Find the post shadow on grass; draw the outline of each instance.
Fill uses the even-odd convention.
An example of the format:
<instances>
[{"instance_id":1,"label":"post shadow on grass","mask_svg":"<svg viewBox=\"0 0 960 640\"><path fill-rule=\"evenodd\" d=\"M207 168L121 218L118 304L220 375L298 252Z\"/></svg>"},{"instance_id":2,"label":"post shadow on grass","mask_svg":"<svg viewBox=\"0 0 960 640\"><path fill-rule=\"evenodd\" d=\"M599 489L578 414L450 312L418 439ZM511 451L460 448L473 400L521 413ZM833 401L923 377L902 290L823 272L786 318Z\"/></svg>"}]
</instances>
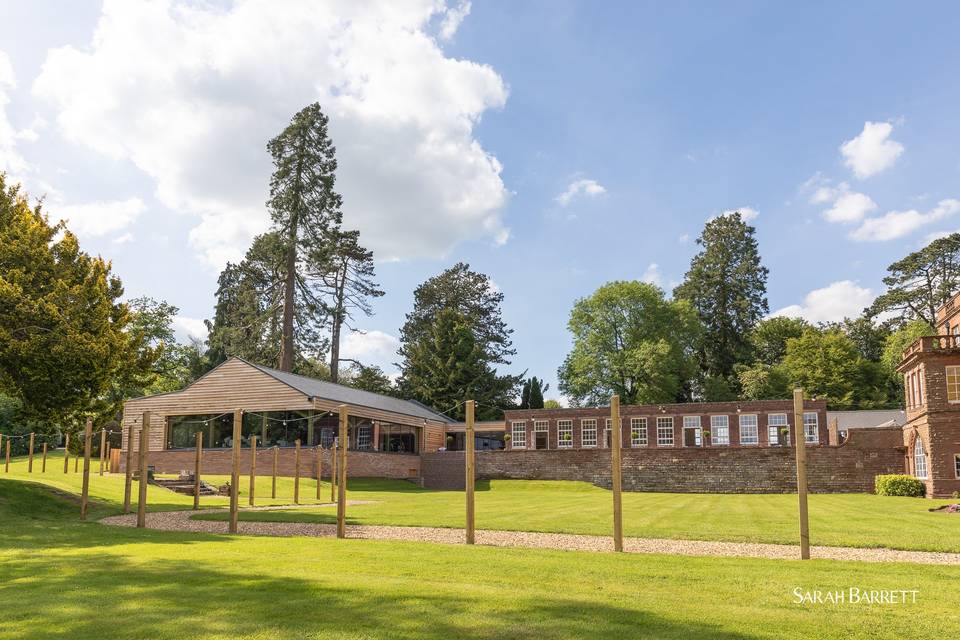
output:
<instances>
[{"instance_id":1,"label":"post shadow on grass","mask_svg":"<svg viewBox=\"0 0 960 640\"><path fill-rule=\"evenodd\" d=\"M343 577L320 573L314 581L271 575L269 563L256 563L238 572L216 570L185 561L152 560L148 565L111 554L90 555L74 559L37 554L19 562L1 561L0 566L7 579L0 587L0 606L8 612L29 602L29 615L7 620L22 637L34 637L54 628L60 638L103 638L105 622L88 594L96 593L96 603L111 606L111 627L127 638L216 636L221 637L331 637L335 636L432 639L441 640L528 636L550 640L577 637L617 640L635 636L686 639L738 640L753 637L724 631L705 622L677 622L642 610L630 609L606 602L599 592L594 598L545 597L539 592L513 594L494 610L489 609L488 594L458 595L428 582L377 581L375 575L361 587L352 585L360 576ZM65 563L75 563L76 571L64 571ZM77 590L79 580L86 588Z\"/></svg>"}]
</instances>

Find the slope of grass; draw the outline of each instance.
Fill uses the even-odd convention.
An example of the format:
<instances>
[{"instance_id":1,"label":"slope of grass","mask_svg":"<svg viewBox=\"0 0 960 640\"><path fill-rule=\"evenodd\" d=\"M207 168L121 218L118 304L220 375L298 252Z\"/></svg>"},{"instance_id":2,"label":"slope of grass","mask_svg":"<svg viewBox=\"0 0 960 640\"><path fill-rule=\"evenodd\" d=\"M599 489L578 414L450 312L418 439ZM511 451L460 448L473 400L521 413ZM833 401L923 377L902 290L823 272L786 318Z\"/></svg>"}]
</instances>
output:
<instances>
[{"instance_id":1,"label":"slope of grass","mask_svg":"<svg viewBox=\"0 0 960 640\"><path fill-rule=\"evenodd\" d=\"M720 639L779 638L945 638L959 634L960 568L917 565L782 561L584 553L333 539L248 537L160 532L77 522L75 497L52 494L48 486L0 478L0 640L91 639L165 639L384 638L397 639L630 638ZM850 589L920 589L916 605L797 605L792 591Z\"/></svg>"}]
</instances>

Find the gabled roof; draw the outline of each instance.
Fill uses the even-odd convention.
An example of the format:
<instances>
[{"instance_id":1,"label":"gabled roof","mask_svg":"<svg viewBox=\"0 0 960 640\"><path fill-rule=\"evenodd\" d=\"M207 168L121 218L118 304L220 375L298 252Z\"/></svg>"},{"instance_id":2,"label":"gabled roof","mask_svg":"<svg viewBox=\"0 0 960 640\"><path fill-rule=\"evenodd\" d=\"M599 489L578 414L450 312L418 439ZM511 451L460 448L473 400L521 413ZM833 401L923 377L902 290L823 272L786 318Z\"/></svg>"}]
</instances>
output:
<instances>
[{"instance_id":1,"label":"gabled roof","mask_svg":"<svg viewBox=\"0 0 960 640\"><path fill-rule=\"evenodd\" d=\"M243 362L308 396L340 403L391 412L446 423L455 422L450 418L416 401L396 398L278 370L256 364L235 356L231 358Z\"/></svg>"}]
</instances>

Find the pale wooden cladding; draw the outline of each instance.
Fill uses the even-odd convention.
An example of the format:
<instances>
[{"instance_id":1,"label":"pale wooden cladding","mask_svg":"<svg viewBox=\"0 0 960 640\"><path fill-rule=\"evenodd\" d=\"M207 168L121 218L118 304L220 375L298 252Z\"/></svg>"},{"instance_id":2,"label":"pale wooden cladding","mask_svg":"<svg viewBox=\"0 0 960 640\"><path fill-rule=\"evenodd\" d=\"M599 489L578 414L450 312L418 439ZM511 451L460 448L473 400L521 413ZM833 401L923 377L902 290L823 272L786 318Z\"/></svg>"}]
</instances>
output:
<instances>
[{"instance_id":1,"label":"pale wooden cladding","mask_svg":"<svg viewBox=\"0 0 960 640\"><path fill-rule=\"evenodd\" d=\"M150 450L163 450L165 446L166 416L232 413L236 408L254 412L311 410L336 412L340 403L320 398L314 399L240 360L229 360L181 391L129 400L125 403L123 417L122 451L127 449L128 428L132 423L134 431L134 452L139 448L140 419L144 411L151 411ZM422 451L433 452L444 445L444 423L382 410L350 405L348 414L368 419L423 428L420 439Z\"/></svg>"}]
</instances>

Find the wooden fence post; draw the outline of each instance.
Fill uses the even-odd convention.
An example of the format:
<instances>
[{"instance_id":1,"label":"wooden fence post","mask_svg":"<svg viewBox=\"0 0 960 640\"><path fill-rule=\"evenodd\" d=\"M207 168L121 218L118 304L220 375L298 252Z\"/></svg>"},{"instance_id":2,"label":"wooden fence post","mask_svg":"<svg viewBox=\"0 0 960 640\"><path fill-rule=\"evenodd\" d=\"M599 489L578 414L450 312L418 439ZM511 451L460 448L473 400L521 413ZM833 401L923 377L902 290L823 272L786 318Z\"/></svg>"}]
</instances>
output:
<instances>
[{"instance_id":1,"label":"wooden fence post","mask_svg":"<svg viewBox=\"0 0 960 640\"><path fill-rule=\"evenodd\" d=\"M42 467L41 472L45 474L47 463L48 443L44 442L42 446Z\"/></svg>"},{"instance_id":2,"label":"wooden fence post","mask_svg":"<svg viewBox=\"0 0 960 640\"><path fill-rule=\"evenodd\" d=\"M620 400L619 395L613 395L611 399L611 449L612 481L614 517L614 551L623 552L622 509L622 479L621 448L622 430L620 422Z\"/></svg>"},{"instance_id":3,"label":"wooden fence post","mask_svg":"<svg viewBox=\"0 0 960 640\"><path fill-rule=\"evenodd\" d=\"M798 496L799 508L800 554L802 560L810 559L807 487L806 462L805 448L806 440L803 418L803 391L799 388L794 388L794 423Z\"/></svg>"},{"instance_id":4,"label":"wooden fence post","mask_svg":"<svg viewBox=\"0 0 960 640\"><path fill-rule=\"evenodd\" d=\"M69 472L68 466L70 455L69 448L70 440L70 436L69 432L65 432L64 455L64 460L63 473L66 474Z\"/></svg>"},{"instance_id":5,"label":"wooden fence post","mask_svg":"<svg viewBox=\"0 0 960 640\"><path fill-rule=\"evenodd\" d=\"M100 477L104 475L105 458L107 439L107 432L106 428L101 430L101 438L99 456L100 456L99 473Z\"/></svg>"},{"instance_id":6,"label":"wooden fence post","mask_svg":"<svg viewBox=\"0 0 960 640\"><path fill-rule=\"evenodd\" d=\"M276 500L277 478L278 468L279 448L277 445L274 445L273 450L272 482L272 492L271 497Z\"/></svg>"},{"instance_id":7,"label":"wooden fence post","mask_svg":"<svg viewBox=\"0 0 960 640\"><path fill-rule=\"evenodd\" d=\"M301 471L300 466L300 450L301 442L298 438L295 442L295 453L294 486L294 494L293 498L294 504L299 504L299 497L300 475Z\"/></svg>"},{"instance_id":8,"label":"wooden fence post","mask_svg":"<svg viewBox=\"0 0 960 640\"><path fill-rule=\"evenodd\" d=\"M230 509L229 532L234 534L238 532L239 481L240 457L240 449L242 433L242 410L235 410L233 417L233 436L232 469L230 493Z\"/></svg>"},{"instance_id":9,"label":"wooden fence post","mask_svg":"<svg viewBox=\"0 0 960 640\"><path fill-rule=\"evenodd\" d=\"M148 463L149 441L151 425L151 414L148 410L142 413L139 447L139 465L140 469L139 474L137 525L138 528L145 528L145 523L148 479Z\"/></svg>"},{"instance_id":10,"label":"wooden fence post","mask_svg":"<svg viewBox=\"0 0 960 640\"><path fill-rule=\"evenodd\" d=\"M338 470L337 529L337 538L345 538L346 490L346 484L347 480L346 471L346 463L347 465L346 453L348 445L348 410L347 405L339 405L339 458Z\"/></svg>"},{"instance_id":11,"label":"wooden fence post","mask_svg":"<svg viewBox=\"0 0 960 640\"><path fill-rule=\"evenodd\" d=\"M92 419L87 418L84 434L84 461L82 481L81 502L81 520L86 520L88 509L89 479L90 467L90 461L93 433Z\"/></svg>"},{"instance_id":12,"label":"wooden fence post","mask_svg":"<svg viewBox=\"0 0 960 640\"><path fill-rule=\"evenodd\" d=\"M35 434L30 432L29 437L29 441L28 464L28 474L33 472L34 443Z\"/></svg>"},{"instance_id":13,"label":"wooden fence post","mask_svg":"<svg viewBox=\"0 0 960 640\"><path fill-rule=\"evenodd\" d=\"M202 453L203 445L203 432L199 430L196 434L195 457L194 492L194 498L193 509L198 511L200 502L201 478Z\"/></svg>"},{"instance_id":14,"label":"wooden fence post","mask_svg":"<svg viewBox=\"0 0 960 640\"><path fill-rule=\"evenodd\" d=\"M257 451L257 447L256 443L257 439L257 435L250 435L250 461L249 484L249 506L255 506L255 491L256 473Z\"/></svg>"},{"instance_id":15,"label":"wooden fence post","mask_svg":"<svg viewBox=\"0 0 960 640\"><path fill-rule=\"evenodd\" d=\"M132 488L133 458L134 426L134 419L131 415L131 420L127 429L127 448L125 466L124 498L123 509L123 513L127 515L130 511Z\"/></svg>"},{"instance_id":16,"label":"wooden fence post","mask_svg":"<svg viewBox=\"0 0 960 640\"><path fill-rule=\"evenodd\" d=\"M317 484L316 491L316 498L319 502L321 499L322 465L322 449L318 443L315 453L317 470L316 473L316 480Z\"/></svg>"},{"instance_id":17,"label":"wooden fence post","mask_svg":"<svg viewBox=\"0 0 960 640\"><path fill-rule=\"evenodd\" d=\"M80 455L74 457L74 473L78 473L78 467L80 459ZM83 432L78 432L78 436L79 438L82 433Z\"/></svg>"},{"instance_id":18,"label":"wooden fence post","mask_svg":"<svg viewBox=\"0 0 960 640\"><path fill-rule=\"evenodd\" d=\"M471 545L475 543L475 439L474 432L475 400L467 400L465 408L466 415L465 440L465 477L466 511L465 543Z\"/></svg>"},{"instance_id":19,"label":"wooden fence post","mask_svg":"<svg viewBox=\"0 0 960 640\"><path fill-rule=\"evenodd\" d=\"M337 471L337 439L334 437L331 447L331 465L330 480L331 496L330 501L331 503L336 502L336 491L337 481L336 477Z\"/></svg>"}]
</instances>

